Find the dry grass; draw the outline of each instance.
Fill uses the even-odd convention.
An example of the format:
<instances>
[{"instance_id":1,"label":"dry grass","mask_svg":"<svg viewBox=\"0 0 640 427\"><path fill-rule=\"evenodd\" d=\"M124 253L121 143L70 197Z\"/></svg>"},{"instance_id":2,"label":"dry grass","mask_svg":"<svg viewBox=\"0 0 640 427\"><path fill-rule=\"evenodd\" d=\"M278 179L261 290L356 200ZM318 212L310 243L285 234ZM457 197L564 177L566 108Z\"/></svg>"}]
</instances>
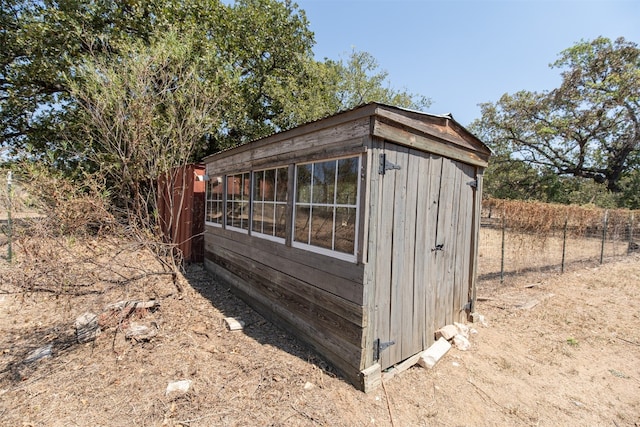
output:
<instances>
[{"instance_id":1,"label":"dry grass","mask_svg":"<svg viewBox=\"0 0 640 427\"><path fill-rule=\"evenodd\" d=\"M290 335L265 321L195 265L178 278L181 293L168 276L150 274L135 280L122 280L139 276L139 272L159 270L156 256L123 241L116 247L105 241L56 242L65 246L69 257L80 259L88 252L107 255L120 248L118 261L99 268L97 264L79 263L78 267L94 277L93 292L79 295L38 292L7 283L4 278L21 277L27 267L24 253L12 266L0 260L0 274L3 278L0 297L0 416L3 425L96 426L146 425L227 426L265 425L340 426L388 425L632 425L640 423L640 352L639 313L640 257L633 255L599 267L574 268L564 275L537 272L511 278L507 283L480 281L478 307L490 323L472 336L473 348L468 352L451 351L432 371L414 368L386 383L384 387L366 396L342 380L321 358ZM77 316L87 311L102 313L107 305L116 301L155 299L161 303L158 311L136 313L137 321L157 324L158 335L150 341L126 340L119 322L104 323L105 330L94 343L76 344L72 325ZM192 388L184 395L165 395L167 383L184 379L192 380ZM238 316L247 323L243 332L228 332L222 321L227 316ZM35 362L25 362L34 351L52 342L52 355ZM528 310L520 308L532 301L539 302Z\"/></svg>"},{"instance_id":2,"label":"dry grass","mask_svg":"<svg viewBox=\"0 0 640 427\"><path fill-rule=\"evenodd\" d=\"M634 226L635 233L640 233L640 224L638 224L640 217L640 211L633 211L625 209L613 209L607 210L588 206L566 205L529 201L492 199L483 200L483 210L490 212L493 218L505 219L507 228L514 232L532 233L540 238L561 233L566 224L568 233L576 237L583 237L593 230L602 230L605 214L607 219L607 232L619 232L629 225L632 218L636 219Z\"/></svg>"}]
</instances>

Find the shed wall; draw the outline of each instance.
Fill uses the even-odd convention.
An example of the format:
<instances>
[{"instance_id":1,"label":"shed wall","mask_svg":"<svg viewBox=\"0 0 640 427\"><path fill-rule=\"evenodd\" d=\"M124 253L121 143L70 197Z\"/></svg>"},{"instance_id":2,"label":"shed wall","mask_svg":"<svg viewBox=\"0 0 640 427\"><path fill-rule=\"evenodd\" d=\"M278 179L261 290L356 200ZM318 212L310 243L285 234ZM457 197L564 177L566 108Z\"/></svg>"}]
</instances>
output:
<instances>
[{"instance_id":1,"label":"shed wall","mask_svg":"<svg viewBox=\"0 0 640 427\"><path fill-rule=\"evenodd\" d=\"M205 266L265 317L295 334L313 347L355 384L359 381L358 374L364 367L363 339L368 323L363 306L363 264L339 259L292 246L290 239L283 243L208 224L205 228ZM240 147L207 162L207 172L211 178L226 174L272 167L289 165L290 175L294 169L292 164L356 154L360 156L367 150L369 119L365 117L308 134L301 134L274 144L260 145L250 150ZM358 247L362 247L365 231L360 220ZM366 191L366 180L361 176L361 199ZM291 216L292 203L289 199L287 216ZM360 209L359 216L363 219L364 209ZM365 158L361 167L368 167Z\"/></svg>"}]
</instances>

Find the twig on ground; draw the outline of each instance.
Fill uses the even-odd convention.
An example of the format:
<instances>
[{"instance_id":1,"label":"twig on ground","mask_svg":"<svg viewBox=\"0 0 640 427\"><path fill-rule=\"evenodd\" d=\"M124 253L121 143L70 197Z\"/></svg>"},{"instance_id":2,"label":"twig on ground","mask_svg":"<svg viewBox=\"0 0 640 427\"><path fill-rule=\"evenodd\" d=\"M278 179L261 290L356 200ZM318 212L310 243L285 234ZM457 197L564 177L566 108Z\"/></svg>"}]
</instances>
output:
<instances>
[{"instance_id":1,"label":"twig on ground","mask_svg":"<svg viewBox=\"0 0 640 427\"><path fill-rule=\"evenodd\" d=\"M622 341L633 345L640 346L640 343L639 343L622 338L618 337L615 337L618 339Z\"/></svg>"},{"instance_id":2,"label":"twig on ground","mask_svg":"<svg viewBox=\"0 0 640 427\"><path fill-rule=\"evenodd\" d=\"M381 381L382 387L385 394L385 398L387 403L387 407L392 427L395 427L394 419L391 407L390 402L389 396L386 389L385 383L382 379Z\"/></svg>"},{"instance_id":3,"label":"twig on ground","mask_svg":"<svg viewBox=\"0 0 640 427\"><path fill-rule=\"evenodd\" d=\"M318 424L318 420L317 420L312 416L303 411L298 409L292 404L289 405L299 414L313 422L314 424Z\"/></svg>"}]
</instances>

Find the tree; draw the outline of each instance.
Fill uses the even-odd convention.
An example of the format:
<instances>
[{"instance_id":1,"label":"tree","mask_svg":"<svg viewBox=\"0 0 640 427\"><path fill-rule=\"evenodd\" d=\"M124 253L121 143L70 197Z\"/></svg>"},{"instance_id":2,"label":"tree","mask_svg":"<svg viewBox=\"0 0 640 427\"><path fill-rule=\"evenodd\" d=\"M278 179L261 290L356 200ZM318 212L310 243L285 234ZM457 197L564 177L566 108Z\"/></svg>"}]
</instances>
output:
<instances>
[{"instance_id":1,"label":"tree","mask_svg":"<svg viewBox=\"0 0 640 427\"><path fill-rule=\"evenodd\" d=\"M318 82L315 76L316 69L313 58L312 49L314 39L304 12L298 9L297 5L288 0L281 2L273 0L238 0L223 11L223 16L211 30L212 36L219 47L220 56L235 70L235 89L226 101L223 109L224 124L215 135L210 135L211 151L246 142L295 126L308 117L305 107L312 85Z\"/></svg>"},{"instance_id":2,"label":"tree","mask_svg":"<svg viewBox=\"0 0 640 427\"><path fill-rule=\"evenodd\" d=\"M72 69L66 82L71 96L77 103L79 123L74 134L69 135L73 154L97 166L96 174L105 180L110 191L114 205L125 210L129 222L135 221L147 227L153 226L157 199L156 186L159 179L163 179L191 161L193 154L203 147L203 134L214 131L221 123L220 105L229 93L228 83L231 79L225 74L226 68L217 64L219 59L213 50L208 56L194 55L197 45L192 35L170 31L150 40L150 45L140 42L118 46L118 58L100 56L90 57Z\"/></svg>"},{"instance_id":3,"label":"tree","mask_svg":"<svg viewBox=\"0 0 640 427\"><path fill-rule=\"evenodd\" d=\"M336 77L335 90L339 109L350 109L369 102L379 102L401 107L423 110L431 106L431 100L424 96L411 93L405 90L393 89L388 80L388 72L380 69L377 60L368 52L352 50L346 62L342 59L336 63L327 60L327 66L335 68Z\"/></svg>"},{"instance_id":4,"label":"tree","mask_svg":"<svg viewBox=\"0 0 640 427\"><path fill-rule=\"evenodd\" d=\"M235 90L230 93L221 107L225 117L222 125L210 134L211 151L271 133L276 129L291 126L290 112L283 109L309 84L308 73L313 70L312 55L313 36L302 11L289 1L283 3L275 0L240 0L232 5L223 4L220 0L203 1L195 0L141 0L92 2L85 0L68 0L63 2L31 0L4 0L0 17L2 25L0 35L3 47L0 56L0 145L13 147L14 151L30 147L30 155L37 157L57 150L66 132L79 123L75 100L70 94L68 84L76 77L70 72L87 57L117 59L120 47L132 43L150 44L155 35L170 31L187 32L193 36L193 53L196 57L215 53L225 68L233 71ZM211 70L212 78L217 71Z\"/></svg>"},{"instance_id":5,"label":"tree","mask_svg":"<svg viewBox=\"0 0 640 427\"><path fill-rule=\"evenodd\" d=\"M522 91L513 95L505 94L496 104L486 103L481 105L482 117L474 126L493 147L511 153L514 158L521 160L538 169L548 169L559 175L587 178L605 185L610 192L621 192L621 178L634 166L640 147L640 50L636 44L620 38L614 42L601 37L589 42L581 42L561 53L560 58L551 67L562 68L562 83L559 88L541 93Z\"/></svg>"},{"instance_id":6,"label":"tree","mask_svg":"<svg viewBox=\"0 0 640 427\"><path fill-rule=\"evenodd\" d=\"M21 149L30 145L38 155L54 149L61 139L61 132L75 121L73 114L73 103L63 76L86 55L109 54L113 51L113 42L136 39L147 39L155 24L159 24L163 15L158 2L150 3L134 0L126 2L105 1L97 2L70 0L61 2L29 0L4 0L1 13L0 39L3 47L0 53L0 145Z\"/></svg>"}]
</instances>

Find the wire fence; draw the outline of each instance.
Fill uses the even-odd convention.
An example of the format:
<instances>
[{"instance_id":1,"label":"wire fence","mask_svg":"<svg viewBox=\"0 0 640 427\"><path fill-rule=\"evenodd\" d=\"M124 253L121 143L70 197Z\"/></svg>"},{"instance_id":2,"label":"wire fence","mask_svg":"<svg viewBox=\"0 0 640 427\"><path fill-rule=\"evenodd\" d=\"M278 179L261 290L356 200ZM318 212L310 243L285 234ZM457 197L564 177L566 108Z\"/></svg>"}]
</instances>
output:
<instances>
[{"instance_id":1,"label":"wire fence","mask_svg":"<svg viewBox=\"0 0 640 427\"><path fill-rule=\"evenodd\" d=\"M598 264L640 252L640 215L638 211L620 210L607 210L523 202L490 200L483 204L479 245L479 269L478 274L479 280L499 280L530 272L553 272L562 273L568 268Z\"/></svg>"}]
</instances>

